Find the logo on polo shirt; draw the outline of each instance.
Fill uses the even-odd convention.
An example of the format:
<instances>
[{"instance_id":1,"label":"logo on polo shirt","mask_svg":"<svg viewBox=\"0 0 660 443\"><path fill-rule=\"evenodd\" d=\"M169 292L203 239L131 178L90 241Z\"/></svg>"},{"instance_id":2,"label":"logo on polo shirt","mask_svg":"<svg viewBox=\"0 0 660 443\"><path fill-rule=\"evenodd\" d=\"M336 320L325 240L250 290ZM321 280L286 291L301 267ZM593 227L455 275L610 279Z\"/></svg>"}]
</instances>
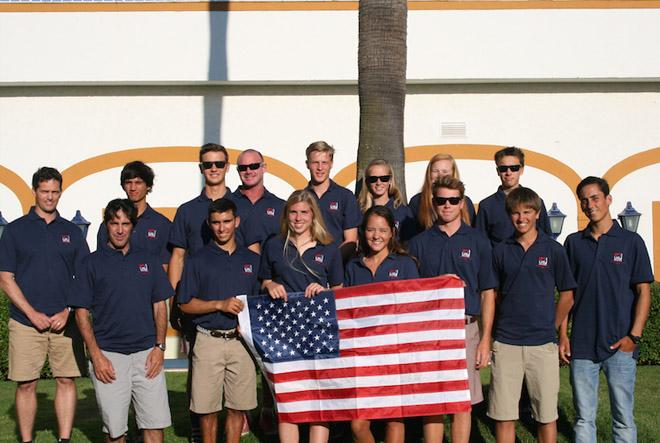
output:
<instances>
[{"instance_id":1,"label":"logo on polo shirt","mask_svg":"<svg viewBox=\"0 0 660 443\"><path fill-rule=\"evenodd\" d=\"M266 210L266 214L271 217L275 215L275 209L273 208L267 208Z\"/></svg>"},{"instance_id":2,"label":"logo on polo shirt","mask_svg":"<svg viewBox=\"0 0 660 443\"><path fill-rule=\"evenodd\" d=\"M471 256L471 249L465 248L464 247L461 251L460 258L463 260L470 260Z\"/></svg>"},{"instance_id":3,"label":"logo on polo shirt","mask_svg":"<svg viewBox=\"0 0 660 443\"><path fill-rule=\"evenodd\" d=\"M148 268L148 264L139 264L138 267L140 273L143 274L148 274L149 272Z\"/></svg>"},{"instance_id":4,"label":"logo on polo shirt","mask_svg":"<svg viewBox=\"0 0 660 443\"><path fill-rule=\"evenodd\" d=\"M62 234L61 237L61 242L64 243L71 243L70 235L68 234Z\"/></svg>"},{"instance_id":5,"label":"logo on polo shirt","mask_svg":"<svg viewBox=\"0 0 660 443\"><path fill-rule=\"evenodd\" d=\"M151 239L155 239L157 235L157 230L155 229L148 229L147 232L147 238Z\"/></svg>"},{"instance_id":6,"label":"logo on polo shirt","mask_svg":"<svg viewBox=\"0 0 660 443\"><path fill-rule=\"evenodd\" d=\"M324 254L320 253L317 253L314 257L314 261L318 262L319 263L323 263L324 261Z\"/></svg>"},{"instance_id":7,"label":"logo on polo shirt","mask_svg":"<svg viewBox=\"0 0 660 443\"><path fill-rule=\"evenodd\" d=\"M331 201L333 202L330 202L329 207L330 210L335 211L339 209L339 203L335 201Z\"/></svg>"},{"instance_id":8,"label":"logo on polo shirt","mask_svg":"<svg viewBox=\"0 0 660 443\"><path fill-rule=\"evenodd\" d=\"M614 252L613 255L612 262L616 264L623 264L624 262L623 253L621 252Z\"/></svg>"},{"instance_id":9,"label":"logo on polo shirt","mask_svg":"<svg viewBox=\"0 0 660 443\"><path fill-rule=\"evenodd\" d=\"M537 267L543 268L547 268L548 267L549 259L548 257L538 257L537 263Z\"/></svg>"},{"instance_id":10,"label":"logo on polo shirt","mask_svg":"<svg viewBox=\"0 0 660 443\"><path fill-rule=\"evenodd\" d=\"M253 268L252 264L244 264L243 267L244 274L248 275L252 275L253 273Z\"/></svg>"},{"instance_id":11,"label":"logo on polo shirt","mask_svg":"<svg viewBox=\"0 0 660 443\"><path fill-rule=\"evenodd\" d=\"M399 274L399 270L397 269L390 269L388 273L389 278L397 278Z\"/></svg>"}]
</instances>

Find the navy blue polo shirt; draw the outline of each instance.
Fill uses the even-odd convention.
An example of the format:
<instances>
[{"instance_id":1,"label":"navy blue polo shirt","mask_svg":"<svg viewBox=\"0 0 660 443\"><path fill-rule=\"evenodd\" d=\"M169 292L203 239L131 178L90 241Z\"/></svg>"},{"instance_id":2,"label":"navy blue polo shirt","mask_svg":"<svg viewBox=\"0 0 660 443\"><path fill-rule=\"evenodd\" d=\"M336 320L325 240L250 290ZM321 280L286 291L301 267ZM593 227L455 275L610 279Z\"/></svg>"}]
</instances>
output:
<instances>
[{"instance_id":1,"label":"navy blue polo shirt","mask_svg":"<svg viewBox=\"0 0 660 443\"><path fill-rule=\"evenodd\" d=\"M492 249L489 242L482 233L461 222L461 227L450 237L436 225L416 236L409 243L410 254L418 258L420 265L420 276L424 278L437 276L445 274L457 274L465 283L465 314L477 316L481 314L481 291L497 287L497 282L493 272L492 261Z\"/></svg>"},{"instance_id":2,"label":"navy blue polo shirt","mask_svg":"<svg viewBox=\"0 0 660 443\"><path fill-rule=\"evenodd\" d=\"M393 199L390 198L385 206L392 211L398 232L399 239L406 242L418 233L418 224L412 211L406 204L402 204L395 208Z\"/></svg>"},{"instance_id":3,"label":"navy blue polo shirt","mask_svg":"<svg viewBox=\"0 0 660 443\"><path fill-rule=\"evenodd\" d=\"M635 284L650 282L654 279L647 250L643 240L638 234L622 229L615 220L612 228L596 240L592 236L589 227L568 236L565 243L570 265L578 284L572 315L572 325L571 348L573 358L603 361L616 352L608 347L630 333L634 316L634 309L637 296ZM637 358L638 348L634 353Z\"/></svg>"},{"instance_id":4,"label":"navy blue polo shirt","mask_svg":"<svg viewBox=\"0 0 660 443\"><path fill-rule=\"evenodd\" d=\"M213 237L211 230L206 222L208 215L208 211L209 205L212 201L203 190L199 196L181 205L177 211L170 231L169 244L173 247L177 247L185 249L189 254L198 250L211 241ZM228 187L224 196L228 198L231 192Z\"/></svg>"},{"instance_id":5,"label":"navy blue polo shirt","mask_svg":"<svg viewBox=\"0 0 660 443\"><path fill-rule=\"evenodd\" d=\"M509 215L506 211L505 204L506 195L500 186L497 192L486 198L479 203L479 208L474 226L486 234L493 244L493 245L511 237L515 235L515 229L512 223ZM544 203L542 199L539 218L537 221L537 229L551 235L550 223Z\"/></svg>"},{"instance_id":6,"label":"navy blue polo shirt","mask_svg":"<svg viewBox=\"0 0 660 443\"><path fill-rule=\"evenodd\" d=\"M537 238L527 251L512 237L496 245L493 250L493 265L499 282L497 311L495 316L494 339L507 344L534 346L557 341L555 325L555 287L559 292L575 289L577 285L572 275L565 250L562 246L544 233L539 232Z\"/></svg>"},{"instance_id":7,"label":"navy blue polo shirt","mask_svg":"<svg viewBox=\"0 0 660 443\"><path fill-rule=\"evenodd\" d=\"M99 347L105 351L130 354L154 347L157 338L153 312L153 304L175 295L158 257L146 251L131 247L126 255L103 243L98 249L84 260L69 300L70 306L88 309L92 314L94 335Z\"/></svg>"},{"instance_id":8,"label":"navy blue polo shirt","mask_svg":"<svg viewBox=\"0 0 660 443\"><path fill-rule=\"evenodd\" d=\"M354 257L347 263L345 269L344 286L352 286L380 282L414 279L419 278L419 272L416 264L410 256L390 253L377 268L375 275L370 270L364 263L364 256Z\"/></svg>"},{"instance_id":9,"label":"navy blue polo shirt","mask_svg":"<svg viewBox=\"0 0 660 443\"><path fill-rule=\"evenodd\" d=\"M466 195L464 198L465 206L468 214L468 218L471 226L474 226L476 215L474 205L471 199ZM421 202L421 193L418 193L412 197L409 202L409 206L416 218L419 213Z\"/></svg>"},{"instance_id":10,"label":"navy blue polo shirt","mask_svg":"<svg viewBox=\"0 0 660 443\"><path fill-rule=\"evenodd\" d=\"M239 247L231 255L223 250L214 242L210 242L187 259L184 268L177 295L177 303L184 304L190 302L193 297L204 301L223 300L240 295L255 295L259 293L258 269L260 259L259 255L243 247ZM217 311L211 313L194 315L193 320L195 324L207 329L220 329L224 330L236 328L238 318L233 314Z\"/></svg>"},{"instance_id":11,"label":"navy blue polo shirt","mask_svg":"<svg viewBox=\"0 0 660 443\"><path fill-rule=\"evenodd\" d=\"M336 184L334 181L330 180L330 185L327 191L319 198L310 183L306 189L317 199L326 227L333 238L333 242L338 245L344 241L343 231L349 229L358 227L361 222L361 213L354 194L347 189Z\"/></svg>"},{"instance_id":12,"label":"navy blue polo shirt","mask_svg":"<svg viewBox=\"0 0 660 443\"><path fill-rule=\"evenodd\" d=\"M140 215L131 235L130 242L132 246L149 252L159 257L163 264L168 264L171 254L168 248L168 242L171 224L170 220L147 205L145 211ZM107 228L103 222L99 228L97 235L97 247L102 244L107 244L108 240Z\"/></svg>"},{"instance_id":13,"label":"navy blue polo shirt","mask_svg":"<svg viewBox=\"0 0 660 443\"><path fill-rule=\"evenodd\" d=\"M285 201L266 190L260 199L253 204L250 199L243 194L239 188L228 197L236 204L241 221L239 228L236 234L236 241L239 246L249 246L255 243L263 244L267 239L279 233L280 227L280 221L285 203Z\"/></svg>"},{"instance_id":14,"label":"navy blue polo shirt","mask_svg":"<svg viewBox=\"0 0 660 443\"><path fill-rule=\"evenodd\" d=\"M337 244L324 245L320 243L313 247L306 250L301 258L294 244L289 242L286 258L284 254L284 241L281 236L275 236L266 242L262 254L259 275L260 280L270 279L284 286L287 292L303 292L310 283L318 283L325 287L332 287L343 283L343 269L341 255Z\"/></svg>"},{"instance_id":15,"label":"navy blue polo shirt","mask_svg":"<svg viewBox=\"0 0 660 443\"><path fill-rule=\"evenodd\" d=\"M80 229L72 223L58 216L49 224L36 213L33 206L29 212L6 226L0 242L0 271L13 273L15 281L32 307L36 310L50 316L62 311L67 307L67 299L75 277L75 272L82 259L89 254L89 249ZM11 303L9 317L27 326L33 326L25 314Z\"/></svg>"}]
</instances>

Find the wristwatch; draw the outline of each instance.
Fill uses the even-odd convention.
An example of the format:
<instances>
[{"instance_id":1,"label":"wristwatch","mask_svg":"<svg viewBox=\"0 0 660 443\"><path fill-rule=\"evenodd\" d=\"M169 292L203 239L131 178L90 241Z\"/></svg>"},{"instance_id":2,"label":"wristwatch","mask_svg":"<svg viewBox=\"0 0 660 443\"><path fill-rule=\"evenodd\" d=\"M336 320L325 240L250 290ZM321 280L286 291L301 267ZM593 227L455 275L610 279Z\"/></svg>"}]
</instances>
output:
<instances>
[{"instance_id":1,"label":"wristwatch","mask_svg":"<svg viewBox=\"0 0 660 443\"><path fill-rule=\"evenodd\" d=\"M632 340L635 345L638 345L641 339L641 336L631 335L633 334L628 334L628 337Z\"/></svg>"},{"instance_id":2,"label":"wristwatch","mask_svg":"<svg viewBox=\"0 0 660 443\"><path fill-rule=\"evenodd\" d=\"M156 347L163 351L164 353L166 350L166 344L164 343L156 343L155 347Z\"/></svg>"}]
</instances>

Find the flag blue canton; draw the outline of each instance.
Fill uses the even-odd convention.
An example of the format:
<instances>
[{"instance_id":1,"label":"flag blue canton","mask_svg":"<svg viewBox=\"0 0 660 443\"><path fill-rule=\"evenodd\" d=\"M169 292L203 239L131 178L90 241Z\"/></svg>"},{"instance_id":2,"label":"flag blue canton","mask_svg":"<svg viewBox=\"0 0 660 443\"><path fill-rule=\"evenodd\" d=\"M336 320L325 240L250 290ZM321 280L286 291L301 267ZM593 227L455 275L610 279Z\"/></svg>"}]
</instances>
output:
<instances>
[{"instance_id":1,"label":"flag blue canton","mask_svg":"<svg viewBox=\"0 0 660 443\"><path fill-rule=\"evenodd\" d=\"M334 295L330 290L309 298L304 297L304 293L289 293L287 302L272 299L268 296L252 296L247 298L254 344L262 357L264 361L275 363L289 361L331 358L339 356L339 336Z\"/></svg>"}]
</instances>

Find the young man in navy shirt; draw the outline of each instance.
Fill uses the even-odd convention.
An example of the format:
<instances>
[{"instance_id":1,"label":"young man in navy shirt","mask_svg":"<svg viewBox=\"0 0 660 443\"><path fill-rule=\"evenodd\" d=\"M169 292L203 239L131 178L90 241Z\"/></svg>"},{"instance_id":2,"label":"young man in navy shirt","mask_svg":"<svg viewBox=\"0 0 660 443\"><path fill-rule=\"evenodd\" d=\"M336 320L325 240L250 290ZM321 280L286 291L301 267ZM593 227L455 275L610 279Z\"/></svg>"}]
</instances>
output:
<instances>
[{"instance_id":1,"label":"young man in navy shirt","mask_svg":"<svg viewBox=\"0 0 660 443\"><path fill-rule=\"evenodd\" d=\"M239 443L243 423L243 412L257 407L255 366L237 331L237 314L245 307L235 296L257 294L259 289L258 272L259 254L237 245L235 235L240 223L235 203L228 199L220 199L211 203L208 210L208 223L213 233L213 241L187 259L177 297L183 312L193 315L197 331L192 360L193 370L190 409L200 416L203 443L215 442L217 434L217 412L222 409L222 397L227 411L225 426L227 443Z\"/></svg>"},{"instance_id":2,"label":"young man in navy shirt","mask_svg":"<svg viewBox=\"0 0 660 443\"><path fill-rule=\"evenodd\" d=\"M60 441L69 442L75 411L77 394L74 378L81 375L74 354L69 327L70 311L67 306L67 297L74 279L74 270L78 264L90 252L79 228L72 223L60 217L57 208L62 189L62 176L55 168L43 167L33 174L32 183L36 203L26 215L14 221L7 226L0 241L0 287L11 301L9 327L9 379L17 382L15 397L16 413L21 442L31 442L37 406L36 389L41 370L47 357L56 382L55 407L58 423Z\"/></svg>"},{"instance_id":3,"label":"young man in navy shirt","mask_svg":"<svg viewBox=\"0 0 660 443\"><path fill-rule=\"evenodd\" d=\"M496 420L496 437L498 442L515 442L515 422L518 418L518 406L524 380L530 398L533 417L538 423L538 441L543 442L556 442L557 405L559 388L559 366L556 331L567 315L573 303L573 290L576 284L571 273L566 254L562 246L536 227L542 206L540 197L531 189L519 187L507 194L505 205L515 232L514 236L496 245L493 251L493 265L499 281L497 299L488 416ZM559 292L559 300L555 306L555 287Z\"/></svg>"},{"instance_id":4,"label":"young man in navy shirt","mask_svg":"<svg viewBox=\"0 0 660 443\"><path fill-rule=\"evenodd\" d=\"M433 183L434 204L437 217L437 224L413 238L409 245L411 255L416 256L420 261L420 277L432 277L444 274L456 274L465 282L465 314L466 354L469 383L472 404L477 404L484 400L478 370L488 365L490 358L490 346L495 300L494 288L496 283L492 268L492 250L489 242L483 234L467 225L461 219L465 189L463 183L452 177L446 176ZM451 442L469 442L472 415L467 412L452 415ZM444 431L443 416L425 417L424 436L425 441L434 442L441 442ZM482 328L481 337L477 320L481 318Z\"/></svg>"},{"instance_id":5,"label":"young man in navy shirt","mask_svg":"<svg viewBox=\"0 0 660 443\"><path fill-rule=\"evenodd\" d=\"M571 267L578 284L572 317L572 327L570 345L567 335L567 321L562 325L560 344L560 357L570 364L571 378L576 416L574 429L576 442L595 442L597 433L595 422L598 400L599 371L603 370L608 384L612 419L612 433L614 442L636 442L636 427L633 414L636 362L639 352L638 346L649 312L651 300L650 287L653 277L648 253L643 240L638 234L624 230L611 217L609 209L612 201L608 183L601 178L590 176L581 181L576 190L582 210L589 220L588 227L569 236L565 243Z\"/></svg>"},{"instance_id":6,"label":"young man in navy shirt","mask_svg":"<svg viewBox=\"0 0 660 443\"><path fill-rule=\"evenodd\" d=\"M261 153L253 149L247 149L238 156L236 168L242 185L228 197L236 204L241 221L240 225L237 231L236 240L239 245L248 247L256 252L260 252L261 246L265 241L279 232L279 227L284 200L269 192L265 187L263 181L267 166Z\"/></svg>"},{"instance_id":7,"label":"young man in navy shirt","mask_svg":"<svg viewBox=\"0 0 660 443\"><path fill-rule=\"evenodd\" d=\"M212 233L206 222L209 204L216 199L230 196L231 191L226 185L225 180L229 167L229 159L227 150L224 146L212 143L206 143L200 148L198 169L204 178L204 187L200 195L181 205L177 211L170 232L169 244L172 249L168 270L168 276L171 286L176 289L181 278L186 256L194 253L212 240ZM191 352L196 334L194 326L189 318L181 314L173 299L170 299L170 323L174 329L182 331L185 339L189 345L188 354L190 366ZM199 425L197 416L191 413L191 442L198 442ZM188 393L192 372L189 368Z\"/></svg>"},{"instance_id":8,"label":"young man in navy shirt","mask_svg":"<svg viewBox=\"0 0 660 443\"><path fill-rule=\"evenodd\" d=\"M493 245L509 238L514 235L514 228L505 208L505 199L508 193L520 186L520 178L524 172L525 160L524 152L516 147L507 147L496 152L495 156L496 170L502 184L496 192L483 200L479 204L475 222L475 227L485 233ZM551 231L546 209L542 199L541 208L537 228L550 235Z\"/></svg>"},{"instance_id":9,"label":"young man in navy shirt","mask_svg":"<svg viewBox=\"0 0 660 443\"><path fill-rule=\"evenodd\" d=\"M138 222L133 230L131 241L133 246L150 252L160 257L161 263L167 268L170 258L170 253L168 247L168 242L171 223L167 218L153 209L147 202L147 194L152 191L155 176L153 170L147 165L140 161L134 161L126 164L121 171L120 183L127 197L136 206L138 217ZM108 239L107 230L104 224L100 224L97 236L97 245L107 244Z\"/></svg>"},{"instance_id":10,"label":"young man in navy shirt","mask_svg":"<svg viewBox=\"0 0 660 443\"><path fill-rule=\"evenodd\" d=\"M171 425L171 420L163 365L167 324L167 311L166 300L174 294L159 258L130 244L132 231L137 221L137 210L128 199L116 199L108 203L103 214L109 240L84 260L68 303L76 309L76 319L91 359L90 375L93 383L107 441L124 442L127 429L129 407L132 402L135 411L137 425L142 430L145 443L163 442L163 429Z\"/></svg>"},{"instance_id":11,"label":"young man in navy shirt","mask_svg":"<svg viewBox=\"0 0 660 443\"><path fill-rule=\"evenodd\" d=\"M306 165L310 173L310 180L307 188L317 199L326 227L333 238L333 242L339 246L345 259L353 255L357 246L358 234L358 227L361 222L361 214L354 194L347 189L336 184L330 177L330 171L333 164L334 148L322 140L309 145L306 150Z\"/></svg>"}]
</instances>

